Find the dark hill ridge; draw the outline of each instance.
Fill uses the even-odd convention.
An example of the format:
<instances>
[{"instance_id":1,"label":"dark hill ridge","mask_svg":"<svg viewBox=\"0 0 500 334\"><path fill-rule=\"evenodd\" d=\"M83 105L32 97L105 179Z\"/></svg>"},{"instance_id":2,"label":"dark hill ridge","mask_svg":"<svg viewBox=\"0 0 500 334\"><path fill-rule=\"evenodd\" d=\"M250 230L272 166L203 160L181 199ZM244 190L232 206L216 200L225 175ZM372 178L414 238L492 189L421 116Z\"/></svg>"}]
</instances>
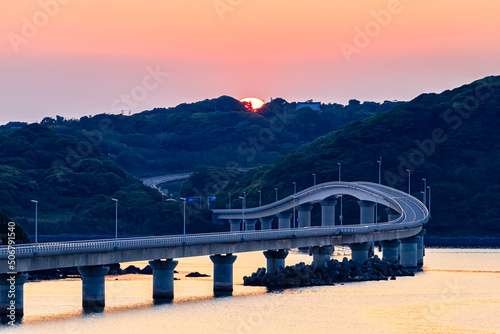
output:
<instances>
[{"instance_id":1,"label":"dark hill ridge","mask_svg":"<svg viewBox=\"0 0 500 334\"><path fill-rule=\"evenodd\" d=\"M366 180L378 182L378 158L383 157L382 183L405 191L409 188L407 168L411 170L412 195L422 199L423 184L422 177L432 189L432 219L428 227L429 233L440 235L465 235L500 236L500 147L500 76L491 76L440 94L424 94L387 112L348 125L340 130L324 136L289 154L269 170L249 171L247 175L229 184L221 193L230 192L234 194L246 191L255 203L255 192L263 189L264 203L274 200L274 187L280 188L280 198L291 194L293 187L291 183L295 181L299 190L312 185L312 173L317 173L318 182L338 180L338 163L342 163L342 179L348 181ZM253 206L251 198L247 204Z\"/></svg>"},{"instance_id":2,"label":"dark hill ridge","mask_svg":"<svg viewBox=\"0 0 500 334\"><path fill-rule=\"evenodd\" d=\"M279 98L272 101L256 112L250 112L248 106L229 96L223 96L218 98L189 104L182 104L173 108L159 108L129 116L100 114L92 117L83 117L79 120L65 120L61 117L44 119L41 123L60 133L74 136L90 141L113 161L134 175L161 174L183 171L193 171L197 165L225 166L230 161L241 167L245 167L275 163L287 153L304 143L337 129L352 121L364 119L378 113L389 110L401 103L387 101L383 103L351 101L347 106L336 104L323 104L321 110L317 111L307 108L296 110L296 103L291 103Z\"/></svg>"},{"instance_id":3,"label":"dark hill ridge","mask_svg":"<svg viewBox=\"0 0 500 334\"><path fill-rule=\"evenodd\" d=\"M161 203L161 195L155 190L144 186L142 182L123 170L88 142L72 137L59 134L41 125L32 124L5 136L0 136L0 209L22 225L30 234L34 234L34 223L35 207L31 200L39 200L39 234L77 233L94 234L113 234L115 226L115 204L110 198L117 198L119 202L119 235L132 234L162 234L179 232L182 227L178 204Z\"/></svg>"}]
</instances>

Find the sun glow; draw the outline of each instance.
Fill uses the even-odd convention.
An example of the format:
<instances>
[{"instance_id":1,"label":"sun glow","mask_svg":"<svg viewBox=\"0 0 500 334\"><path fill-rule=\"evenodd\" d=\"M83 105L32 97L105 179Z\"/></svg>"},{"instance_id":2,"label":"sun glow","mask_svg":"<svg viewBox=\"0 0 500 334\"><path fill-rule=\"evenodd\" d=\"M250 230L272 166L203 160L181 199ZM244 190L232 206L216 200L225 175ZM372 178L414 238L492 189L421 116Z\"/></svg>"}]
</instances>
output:
<instances>
[{"instance_id":1,"label":"sun glow","mask_svg":"<svg viewBox=\"0 0 500 334\"><path fill-rule=\"evenodd\" d=\"M252 107L253 111L255 111L262 107L264 105L264 101L261 100L257 98L249 97L250 98L245 98L240 100L240 102L250 102Z\"/></svg>"}]
</instances>

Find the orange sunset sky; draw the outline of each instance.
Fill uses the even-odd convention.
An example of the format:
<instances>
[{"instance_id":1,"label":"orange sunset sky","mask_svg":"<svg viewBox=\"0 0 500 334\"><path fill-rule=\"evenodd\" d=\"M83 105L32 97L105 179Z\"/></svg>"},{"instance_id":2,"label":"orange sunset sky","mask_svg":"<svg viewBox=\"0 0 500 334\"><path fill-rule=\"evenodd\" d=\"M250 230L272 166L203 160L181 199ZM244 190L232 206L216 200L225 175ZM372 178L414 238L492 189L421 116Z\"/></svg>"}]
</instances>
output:
<instances>
[{"instance_id":1,"label":"orange sunset sky","mask_svg":"<svg viewBox=\"0 0 500 334\"><path fill-rule=\"evenodd\" d=\"M67 0L0 0L0 78L1 124L14 120L39 121L46 116L78 117L103 113L118 113L120 108L136 112L157 107L165 107L226 95L238 98L253 96L269 101L270 97L282 97L289 101L312 100L345 104L351 98L376 101L391 100L409 100L424 92L438 92L464 84L488 75L500 75L500 0L407 0L371 1L335 0ZM123 107L122 96L136 93L128 107ZM156 81L149 75L154 69L161 72Z\"/></svg>"}]
</instances>

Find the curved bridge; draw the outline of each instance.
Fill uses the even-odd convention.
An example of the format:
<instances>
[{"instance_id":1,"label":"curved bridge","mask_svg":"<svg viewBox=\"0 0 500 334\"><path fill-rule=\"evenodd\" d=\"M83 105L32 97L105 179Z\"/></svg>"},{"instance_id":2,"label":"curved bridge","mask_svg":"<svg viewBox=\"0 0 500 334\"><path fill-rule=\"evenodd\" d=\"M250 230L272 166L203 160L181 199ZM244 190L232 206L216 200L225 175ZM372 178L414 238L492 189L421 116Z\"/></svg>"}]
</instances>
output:
<instances>
[{"instance_id":1,"label":"curved bridge","mask_svg":"<svg viewBox=\"0 0 500 334\"><path fill-rule=\"evenodd\" d=\"M214 215L219 219L255 219L273 216L293 209L305 203L316 203L334 196L339 196L350 195L362 201L372 202L384 205L392 209L401 215L397 218L388 222L388 224L401 224L402 222L406 226L416 227L421 226L427 222L429 218L429 213L424 204L414 197L396 189L374 183L366 182L330 182L317 185L296 193L296 194L270 204L255 208L239 209L213 210Z\"/></svg>"},{"instance_id":2,"label":"curved bridge","mask_svg":"<svg viewBox=\"0 0 500 334\"><path fill-rule=\"evenodd\" d=\"M46 243L22 245L0 246L0 316L10 315L13 303L18 316L23 315L23 286L27 276L24 272L77 266L82 278L83 307L104 307L104 277L109 269L108 264L145 260L149 260L153 271L153 299L158 300L173 299L173 271L177 264L174 258L209 255L214 265L214 293L232 292L232 265L237 258L233 253L263 250L267 261L268 271L275 272L285 265L285 259L290 248L311 247L314 262L320 265L328 261L335 245L348 244L352 252L352 258L361 262L368 258L370 248L376 240L382 242L384 259L397 260L408 267L415 268L423 263L423 228L429 217L429 212L423 203L406 193L386 186L367 182L330 182L311 187L279 201L256 208L213 211L214 217L230 220L232 232L102 240ZM335 225L335 213L336 197L349 195L359 199L361 216L360 223L355 225ZM386 222L375 222L374 208L376 202L393 210ZM322 226L311 226L311 204L319 202L322 206ZM278 216L279 229L270 229L274 216ZM256 218L262 221L262 231L255 231ZM298 225L296 219L292 226L290 220L297 209L299 218ZM9 292L13 286L17 292L13 300ZM240 225L244 227L240 230L235 228Z\"/></svg>"}]
</instances>

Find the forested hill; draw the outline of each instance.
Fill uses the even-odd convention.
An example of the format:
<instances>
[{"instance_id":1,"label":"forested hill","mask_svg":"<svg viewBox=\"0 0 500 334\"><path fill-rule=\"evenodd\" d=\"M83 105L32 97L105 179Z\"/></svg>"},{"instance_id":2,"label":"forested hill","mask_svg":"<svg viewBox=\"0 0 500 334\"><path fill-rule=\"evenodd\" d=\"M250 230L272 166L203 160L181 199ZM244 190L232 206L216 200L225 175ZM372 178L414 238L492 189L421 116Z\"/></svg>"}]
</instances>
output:
<instances>
[{"instance_id":1,"label":"forested hill","mask_svg":"<svg viewBox=\"0 0 500 334\"><path fill-rule=\"evenodd\" d=\"M342 179L348 181L378 181L378 159L382 156L382 183L406 191L408 187L408 168L411 172L411 194L421 199L424 184L421 178L426 178L432 192L432 219L427 228L430 234L457 236L462 235L500 236L500 121L500 76L486 78L440 94L424 94L387 112L348 125L341 130L324 136L288 155L273 167L267 170L253 170L220 188L222 197L227 191L236 194L246 191L249 198L249 206L255 205L258 190L262 191L265 203L274 200L274 186L280 189L280 199L293 191L292 182L297 182L298 191L312 185L312 172L317 174L318 182L338 180L338 163L342 163ZM203 184L194 184L196 188L203 189ZM189 190L185 189L184 195L188 195Z\"/></svg>"},{"instance_id":2,"label":"forested hill","mask_svg":"<svg viewBox=\"0 0 500 334\"><path fill-rule=\"evenodd\" d=\"M181 229L179 209L177 204L162 203L160 194L155 190L144 186L141 181L129 174L84 140L59 134L39 124L32 124L14 132L9 135L0 136L0 209L25 228L28 233L34 234L35 204L30 200L38 200L39 234L73 233L98 234L113 234L115 226L115 203L112 198L119 199L119 234L162 234L179 232Z\"/></svg>"},{"instance_id":3,"label":"forested hill","mask_svg":"<svg viewBox=\"0 0 500 334\"><path fill-rule=\"evenodd\" d=\"M42 124L62 134L71 135L82 139L97 147L113 161L135 175L142 176L192 170L199 165L205 165L246 167L277 162L288 152L329 132L340 128L350 122L366 118L390 109L401 103L387 101L383 103L351 101L346 106L338 104L323 104L320 111L314 111L308 108L296 110L296 103L289 103L282 99L275 99L256 112L249 111L248 106L231 97L224 96L191 104L182 104L174 108L164 109L155 109L130 116L102 114L77 120L66 120L62 117L43 119Z\"/></svg>"}]
</instances>

